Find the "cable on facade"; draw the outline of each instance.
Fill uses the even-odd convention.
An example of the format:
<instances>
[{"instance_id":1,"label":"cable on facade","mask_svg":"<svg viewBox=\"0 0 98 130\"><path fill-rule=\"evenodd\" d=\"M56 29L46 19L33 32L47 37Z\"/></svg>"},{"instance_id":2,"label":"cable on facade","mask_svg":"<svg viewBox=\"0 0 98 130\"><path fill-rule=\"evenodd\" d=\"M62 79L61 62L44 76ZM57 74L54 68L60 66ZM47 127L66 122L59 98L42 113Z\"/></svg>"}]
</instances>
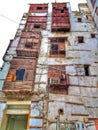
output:
<instances>
[{"instance_id":1,"label":"cable on facade","mask_svg":"<svg viewBox=\"0 0 98 130\"><path fill-rule=\"evenodd\" d=\"M16 24L20 24L19 23L8 17L0 13L0 16Z\"/></svg>"}]
</instances>

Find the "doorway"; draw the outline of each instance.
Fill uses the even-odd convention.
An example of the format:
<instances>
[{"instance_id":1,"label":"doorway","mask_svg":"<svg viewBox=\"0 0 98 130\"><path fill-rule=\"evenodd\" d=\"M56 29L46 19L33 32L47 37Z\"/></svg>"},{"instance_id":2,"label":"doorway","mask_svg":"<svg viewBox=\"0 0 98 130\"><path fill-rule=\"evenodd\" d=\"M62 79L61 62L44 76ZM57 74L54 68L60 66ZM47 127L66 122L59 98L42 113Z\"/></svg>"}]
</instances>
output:
<instances>
[{"instance_id":1,"label":"doorway","mask_svg":"<svg viewBox=\"0 0 98 130\"><path fill-rule=\"evenodd\" d=\"M5 130L26 130L27 125L27 121L28 117L27 115L9 115L7 125L7 129Z\"/></svg>"}]
</instances>

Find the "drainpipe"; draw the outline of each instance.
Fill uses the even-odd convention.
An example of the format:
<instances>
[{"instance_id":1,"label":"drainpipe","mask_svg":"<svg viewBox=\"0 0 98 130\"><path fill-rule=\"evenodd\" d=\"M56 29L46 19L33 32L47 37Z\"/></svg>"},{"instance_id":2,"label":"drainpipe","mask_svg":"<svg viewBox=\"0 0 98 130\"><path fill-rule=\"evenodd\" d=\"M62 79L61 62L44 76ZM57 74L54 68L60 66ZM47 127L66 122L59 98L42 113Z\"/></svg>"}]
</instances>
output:
<instances>
[{"instance_id":1,"label":"drainpipe","mask_svg":"<svg viewBox=\"0 0 98 130\"><path fill-rule=\"evenodd\" d=\"M60 130L59 127L59 116L58 116L54 119L56 119L56 130Z\"/></svg>"}]
</instances>

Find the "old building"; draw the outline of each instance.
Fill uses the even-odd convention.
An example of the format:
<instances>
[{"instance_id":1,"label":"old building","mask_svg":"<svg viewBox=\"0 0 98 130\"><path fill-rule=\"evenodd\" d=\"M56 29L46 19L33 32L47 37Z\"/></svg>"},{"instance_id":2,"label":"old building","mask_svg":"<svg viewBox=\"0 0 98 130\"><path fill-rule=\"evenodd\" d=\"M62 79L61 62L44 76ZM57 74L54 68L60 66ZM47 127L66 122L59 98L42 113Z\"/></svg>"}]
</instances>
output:
<instances>
[{"instance_id":1,"label":"old building","mask_svg":"<svg viewBox=\"0 0 98 130\"><path fill-rule=\"evenodd\" d=\"M97 29L93 20L93 18L87 4L79 4L79 11L72 12L69 1L65 3L39 4L31 4L27 13L24 13L19 26L15 35L14 39L10 41L9 45L3 58L4 63L0 71L0 130L98 130L98 68L98 40L97 42L98 34L95 33Z\"/></svg>"},{"instance_id":2,"label":"old building","mask_svg":"<svg viewBox=\"0 0 98 130\"><path fill-rule=\"evenodd\" d=\"M94 19L97 29L98 29L98 0L87 0L88 5L90 9L92 15Z\"/></svg>"}]
</instances>

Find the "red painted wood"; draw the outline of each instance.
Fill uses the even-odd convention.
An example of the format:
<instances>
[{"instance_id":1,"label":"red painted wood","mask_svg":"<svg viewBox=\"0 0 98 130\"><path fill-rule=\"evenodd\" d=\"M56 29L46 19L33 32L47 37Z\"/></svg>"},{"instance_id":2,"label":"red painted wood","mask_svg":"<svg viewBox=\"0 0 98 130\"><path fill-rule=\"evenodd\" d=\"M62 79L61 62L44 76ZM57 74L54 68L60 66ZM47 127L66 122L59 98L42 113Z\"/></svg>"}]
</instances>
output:
<instances>
[{"instance_id":1,"label":"red painted wood","mask_svg":"<svg viewBox=\"0 0 98 130\"><path fill-rule=\"evenodd\" d=\"M30 13L47 13L48 11L48 4L30 4L29 14Z\"/></svg>"}]
</instances>

